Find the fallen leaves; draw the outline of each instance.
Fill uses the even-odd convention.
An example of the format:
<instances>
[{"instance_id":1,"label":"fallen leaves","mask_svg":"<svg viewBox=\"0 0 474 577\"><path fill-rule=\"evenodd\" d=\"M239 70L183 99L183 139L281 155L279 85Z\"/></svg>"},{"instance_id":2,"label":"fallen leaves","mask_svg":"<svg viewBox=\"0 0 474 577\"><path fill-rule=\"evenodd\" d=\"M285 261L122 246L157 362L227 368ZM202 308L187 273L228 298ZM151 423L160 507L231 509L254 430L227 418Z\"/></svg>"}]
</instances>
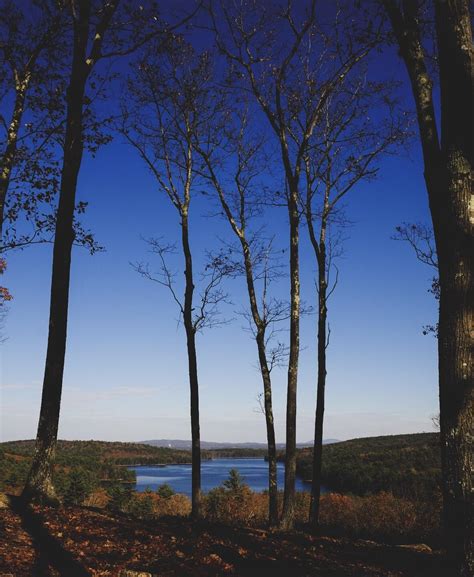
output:
<instances>
[{"instance_id":1,"label":"fallen leaves","mask_svg":"<svg viewBox=\"0 0 474 577\"><path fill-rule=\"evenodd\" d=\"M22 528L20 518L7 508L3 508L0 512L0 575L12 574L16 577L30 577L34 574L35 566L37 562L38 556L31 538Z\"/></svg>"},{"instance_id":2,"label":"fallen leaves","mask_svg":"<svg viewBox=\"0 0 474 577\"><path fill-rule=\"evenodd\" d=\"M373 543L326 537L317 537L302 533L282 533L213 524L208 522L196 523L184 518L171 517L148 522L78 507L55 509L34 507L34 511L41 524L56 541L94 577L116 577L126 571L170 577L217 577L232 576L245 577L271 575L276 577L290 574L295 577L434 577L443 573L440 555L428 551L404 550ZM19 517L7 508L0 511L0 575L11 573L18 577L30 577L35 574L39 553L35 543L22 527ZM43 575L54 575L54 560L43 559L43 564L50 565L50 572Z\"/></svg>"}]
</instances>

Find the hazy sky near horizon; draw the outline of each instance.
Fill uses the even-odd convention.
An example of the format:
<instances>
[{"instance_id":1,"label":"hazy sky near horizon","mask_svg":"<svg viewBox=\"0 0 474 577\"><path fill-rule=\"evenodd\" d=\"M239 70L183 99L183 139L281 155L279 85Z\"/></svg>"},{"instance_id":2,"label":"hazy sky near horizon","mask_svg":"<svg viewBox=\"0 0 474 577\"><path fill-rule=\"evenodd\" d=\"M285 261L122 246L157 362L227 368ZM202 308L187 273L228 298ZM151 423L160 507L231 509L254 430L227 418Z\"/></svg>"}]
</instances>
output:
<instances>
[{"instance_id":1,"label":"hazy sky near horizon","mask_svg":"<svg viewBox=\"0 0 474 577\"><path fill-rule=\"evenodd\" d=\"M162 236L171 242L179 240L178 216L134 151L119 137L99 151L95 159L85 154L79 180L78 198L90 202L84 220L106 250L93 256L75 247L72 268L68 341L59 437L66 439L92 439L134 441L157 438L190 438L189 397L184 329L178 321L178 311L166 289L139 276L129 263L153 260L142 237ZM329 303L330 340L324 437L337 439L434 430L430 418L438 412L436 339L422 334L422 326L436 321L436 301L427 291L433 272L418 262L408 246L390 239L396 226L404 221L430 223L418 140L406 152L383 160L377 180L359 185L348 197L346 214L353 224L347 229L344 255L339 261L339 284ZM1 281L13 295L4 329L6 340L1 346L1 440L33 438L36 434L47 340L52 246L43 245L8 254L8 270ZM246 291L242 280L230 280L225 284L233 302L223 311L230 323L197 335L201 401L201 438L206 441L265 442L265 423L257 399L262 387L254 343L239 312L246 307ZM316 317L310 314L302 319L300 370L298 389L298 442L313 439L316 371ZM206 251L218 247L220 238L229 238L228 224L210 215L204 196L192 204L191 233L197 270L204 261ZM302 296L307 304L315 302L315 262L304 226L301 235ZM274 372L274 402L277 442L285 441L286 369ZM277 245L283 247L289 243L285 208L272 208L269 217ZM404 71L394 54L383 63L406 83ZM277 290L287 290L289 279L282 279ZM182 263L178 254L173 266L177 271ZM409 93L405 91L407 105L413 105Z\"/></svg>"}]
</instances>

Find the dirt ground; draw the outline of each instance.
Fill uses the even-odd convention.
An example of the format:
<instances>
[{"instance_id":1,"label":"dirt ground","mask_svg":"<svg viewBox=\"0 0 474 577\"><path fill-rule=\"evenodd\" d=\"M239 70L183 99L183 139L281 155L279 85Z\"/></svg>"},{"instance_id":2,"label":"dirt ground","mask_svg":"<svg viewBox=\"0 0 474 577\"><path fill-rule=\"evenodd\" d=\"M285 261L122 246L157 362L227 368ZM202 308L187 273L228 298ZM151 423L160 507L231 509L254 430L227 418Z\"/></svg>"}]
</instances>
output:
<instances>
[{"instance_id":1,"label":"dirt ground","mask_svg":"<svg viewBox=\"0 0 474 577\"><path fill-rule=\"evenodd\" d=\"M315 536L299 532L281 533L206 523L196 523L186 518L172 517L146 522L101 511L77 507L54 509L34 507L26 510L13 498L11 506L0 509L0 576L29 577L33 576L58 577L120 577L125 569L161 577L181 576L192 577L236 576L249 577L443 577L450 574L441 553L422 546L389 546L367 541Z\"/></svg>"}]
</instances>

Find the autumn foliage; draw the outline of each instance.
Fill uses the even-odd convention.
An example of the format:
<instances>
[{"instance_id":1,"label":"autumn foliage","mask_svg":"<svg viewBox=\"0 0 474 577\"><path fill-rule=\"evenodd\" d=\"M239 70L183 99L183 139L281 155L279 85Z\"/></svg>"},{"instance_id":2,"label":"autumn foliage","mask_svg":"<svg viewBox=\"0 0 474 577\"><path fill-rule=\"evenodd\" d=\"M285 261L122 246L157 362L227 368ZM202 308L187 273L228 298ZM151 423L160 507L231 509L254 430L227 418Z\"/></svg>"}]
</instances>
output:
<instances>
[{"instance_id":1,"label":"autumn foliage","mask_svg":"<svg viewBox=\"0 0 474 577\"><path fill-rule=\"evenodd\" d=\"M430 503L408 500L386 492L361 497L329 493L321 498L321 524L326 532L341 533L350 536L373 539L386 542L429 541L438 540L440 529L441 499Z\"/></svg>"},{"instance_id":2,"label":"autumn foliage","mask_svg":"<svg viewBox=\"0 0 474 577\"><path fill-rule=\"evenodd\" d=\"M6 301L10 301L13 298L8 289L2 286L0 286L0 306L2 306ZM0 275L2 275L5 271L7 266L6 263L5 259L1 258L0 259Z\"/></svg>"},{"instance_id":3,"label":"autumn foliage","mask_svg":"<svg viewBox=\"0 0 474 577\"><path fill-rule=\"evenodd\" d=\"M338 536L368 539L389 543L424 542L435 544L439 543L440 529L441 499L430 503L413 501L386 492L362 497L332 493L324 494L321 498L320 527L323 533ZM263 528L267 527L268 507L268 493L255 493L245 485L236 492L219 487L206 494L203 501L205 517L212 522L236 526ZM140 519L150 519L171 516L185 517L191 513L191 502L185 495L175 494L168 497L162 497L156 492L146 491L142 493L132 492L120 510ZM302 527L306 524L310 497L309 493L296 493L296 523ZM101 492L90 496L86 504L101 505L113 510L112 500ZM279 511L282 507L282 494L279 493Z\"/></svg>"}]
</instances>

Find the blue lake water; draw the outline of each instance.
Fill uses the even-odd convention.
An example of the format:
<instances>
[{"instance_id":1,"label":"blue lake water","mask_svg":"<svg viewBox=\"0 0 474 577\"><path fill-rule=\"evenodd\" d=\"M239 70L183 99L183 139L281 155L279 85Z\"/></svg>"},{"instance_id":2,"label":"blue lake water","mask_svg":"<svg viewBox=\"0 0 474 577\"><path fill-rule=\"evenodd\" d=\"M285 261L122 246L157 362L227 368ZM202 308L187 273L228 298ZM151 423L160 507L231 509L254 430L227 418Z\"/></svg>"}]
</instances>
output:
<instances>
[{"instance_id":1,"label":"blue lake water","mask_svg":"<svg viewBox=\"0 0 474 577\"><path fill-rule=\"evenodd\" d=\"M263 459L252 458L248 459L216 459L209 461L202 461L201 478L202 491L206 492L222 484L228 478L230 469L237 469L245 482L253 491L262 492L268 488L268 463ZM145 466L131 467L136 473L136 489L141 492L147 489L154 490L165 483L171 486L176 493L191 495L191 465L167 465L165 466ZM279 490L283 490L284 482L284 463L277 463L278 486ZM296 491L311 491L311 485L297 478Z\"/></svg>"}]
</instances>

